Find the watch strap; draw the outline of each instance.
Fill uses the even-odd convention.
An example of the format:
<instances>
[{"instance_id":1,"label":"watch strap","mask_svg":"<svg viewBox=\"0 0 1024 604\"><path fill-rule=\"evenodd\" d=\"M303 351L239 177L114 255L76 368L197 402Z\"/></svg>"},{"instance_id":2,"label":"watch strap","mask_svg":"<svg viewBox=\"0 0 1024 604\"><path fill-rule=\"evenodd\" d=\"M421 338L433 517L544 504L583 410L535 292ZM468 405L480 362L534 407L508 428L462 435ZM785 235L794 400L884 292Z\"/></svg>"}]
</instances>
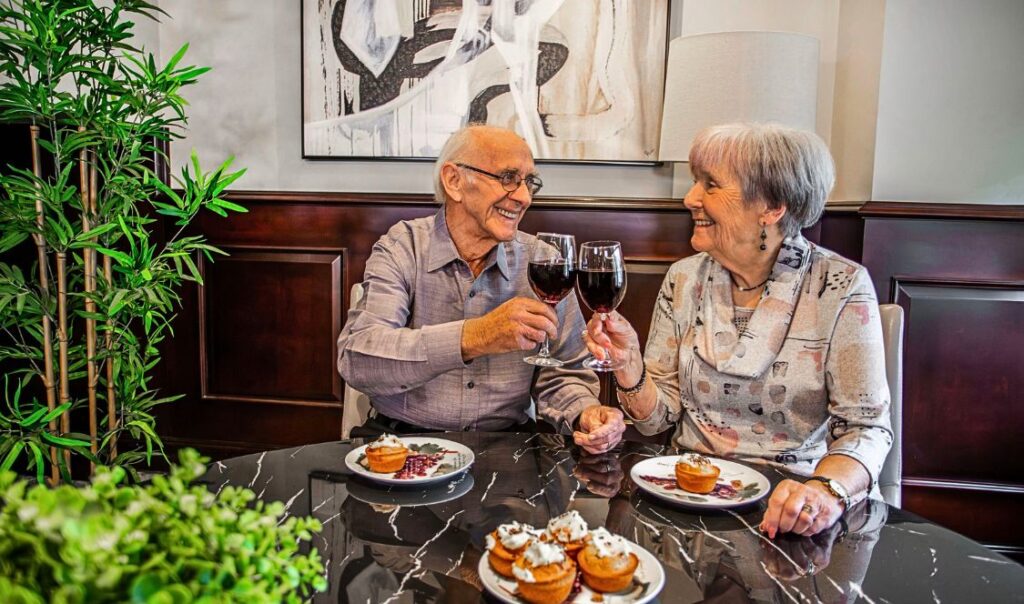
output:
<instances>
[{"instance_id":1,"label":"watch strap","mask_svg":"<svg viewBox=\"0 0 1024 604\"><path fill-rule=\"evenodd\" d=\"M822 476L812 476L804 481L805 484L812 481L816 481L822 483L830 493L842 502L844 510L849 509L851 502L850 497L843 486L835 480Z\"/></svg>"}]
</instances>

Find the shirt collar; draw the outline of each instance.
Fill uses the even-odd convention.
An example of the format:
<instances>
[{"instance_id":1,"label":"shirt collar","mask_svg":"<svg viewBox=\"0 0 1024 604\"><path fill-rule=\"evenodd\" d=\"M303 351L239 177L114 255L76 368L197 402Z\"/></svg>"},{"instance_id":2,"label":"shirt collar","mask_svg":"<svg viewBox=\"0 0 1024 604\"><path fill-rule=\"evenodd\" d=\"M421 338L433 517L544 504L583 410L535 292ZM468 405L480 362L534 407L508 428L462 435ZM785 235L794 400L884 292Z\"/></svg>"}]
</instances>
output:
<instances>
[{"instance_id":1,"label":"shirt collar","mask_svg":"<svg viewBox=\"0 0 1024 604\"><path fill-rule=\"evenodd\" d=\"M443 267L460 258L447 226L445 218L445 207L443 205L434 216L434 227L431 232L430 244L427 261L426 270L432 272ZM507 256L506 246L504 242L500 242L489 255L489 260L484 270L489 269L492 265L496 264L503 277L507 280L511 279Z\"/></svg>"}]
</instances>

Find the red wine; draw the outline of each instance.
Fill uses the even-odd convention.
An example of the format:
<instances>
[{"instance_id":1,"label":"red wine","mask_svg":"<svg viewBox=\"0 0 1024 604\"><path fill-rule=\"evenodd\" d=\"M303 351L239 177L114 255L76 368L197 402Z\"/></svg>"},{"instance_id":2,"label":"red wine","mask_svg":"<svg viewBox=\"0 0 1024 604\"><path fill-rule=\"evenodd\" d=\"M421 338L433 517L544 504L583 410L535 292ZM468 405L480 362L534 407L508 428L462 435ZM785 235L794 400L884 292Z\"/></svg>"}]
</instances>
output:
<instances>
[{"instance_id":1,"label":"red wine","mask_svg":"<svg viewBox=\"0 0 1024 604\"><path fill-rule=\"evenodd\" d=\"M578 284L581 297L587 306L593 311L599 313L609 313L616 309L624 296L626 289L625 273L621 270L609 270L601 271L579 270L578 275Z\"/></svg>"},{"instance_id":2,"label":"red wine","mask_svg":"<svg viewBox=\"0 0 1024 604\"><path fill-rule=\"evenodd\" d=\"M528 263L528 279L535 294L543 301L549 304L558 304L571 290L575 281L575 271L571 264L562 262L540 264Z\"/></svg>"}]
</instances>

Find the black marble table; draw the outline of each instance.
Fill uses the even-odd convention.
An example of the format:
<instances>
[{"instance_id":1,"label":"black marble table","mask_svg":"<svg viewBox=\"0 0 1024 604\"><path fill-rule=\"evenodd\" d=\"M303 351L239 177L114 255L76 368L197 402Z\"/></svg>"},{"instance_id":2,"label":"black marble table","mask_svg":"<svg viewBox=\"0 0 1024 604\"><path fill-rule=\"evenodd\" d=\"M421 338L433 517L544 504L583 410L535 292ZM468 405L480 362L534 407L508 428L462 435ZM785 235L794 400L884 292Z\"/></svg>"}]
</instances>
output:
<instances>
[{"instance_id":1,"label":"black marble table","mask_svg":"<svg viewBox=\"0 0 1024 604\"><path fill-rule=\"evenodd\" d=\"M411 602L489 602L476 571L486 534L502 523L515 520L543 527L548 519L570 509L578 510L591 527L603 525L648 549L660 560L666 572L666 585L657 602L840 602L891 603L1024 602L1024 567L960 535L881 502L865 501L846 514L847 532L840 525L814 538L781 537L771 541L757 531L766 500L732 512L699 512L666 505L644 495L629 479L629 468L642 459L664 453L660 447L626 442L618 451L598 457L584 455L567 440L551 434L447 433L443 438L463 443L475 451L476 462L468 472L429 489L386 489L362 481L346 468L343 457L362 440L327 443L240 457L213 464L205 479L214 491L228 484L251 487L263 500L284 501L289 514L316 516L325 527L313 540L326 565L329 591L315 596L314 602L406 603ZM785 475L762 467L774 486Z\"/></svg>"}]
</instances>

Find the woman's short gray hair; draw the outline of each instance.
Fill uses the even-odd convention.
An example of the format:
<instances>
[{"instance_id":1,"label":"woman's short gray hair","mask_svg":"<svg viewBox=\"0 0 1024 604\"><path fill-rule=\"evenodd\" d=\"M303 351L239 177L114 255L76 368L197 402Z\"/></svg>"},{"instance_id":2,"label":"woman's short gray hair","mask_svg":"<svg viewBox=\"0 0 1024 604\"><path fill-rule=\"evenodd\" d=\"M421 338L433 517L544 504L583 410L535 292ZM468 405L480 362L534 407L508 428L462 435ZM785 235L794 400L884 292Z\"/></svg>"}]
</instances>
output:
<instances>
[{"instance_id":1,"label":"woman's short gray hair","mask_svg":"<svg viewBox=\"0 0 1024 604\"><path fill-rule=\"evenodd\" d=\"M445 163L462 161L468 153L473 141L475 132L482 124L470 124L453 133L442 147L434 166L434 197L436 202L442 205L447 201L447 197L442 180L442 168Z\"/></svg>"},{"instance_id":2,"label":"woman's short gray hair","mask_svg":"<svg viewBox=\"0 0 1024 604\"><path fill-rule=\"evenodd\" d=\"M724 166L738 179L744 202L751 203L762 199L770 209L785 207L787 211L779 223L784 236L792 236L817 222L823 212L827 198L835 182L835 166L828 147L816 133L769 123L733 123L706 128L697 134L689 154L690 169L695 178L705 175L717 166Z\"/></svg>"}]
</instances>

